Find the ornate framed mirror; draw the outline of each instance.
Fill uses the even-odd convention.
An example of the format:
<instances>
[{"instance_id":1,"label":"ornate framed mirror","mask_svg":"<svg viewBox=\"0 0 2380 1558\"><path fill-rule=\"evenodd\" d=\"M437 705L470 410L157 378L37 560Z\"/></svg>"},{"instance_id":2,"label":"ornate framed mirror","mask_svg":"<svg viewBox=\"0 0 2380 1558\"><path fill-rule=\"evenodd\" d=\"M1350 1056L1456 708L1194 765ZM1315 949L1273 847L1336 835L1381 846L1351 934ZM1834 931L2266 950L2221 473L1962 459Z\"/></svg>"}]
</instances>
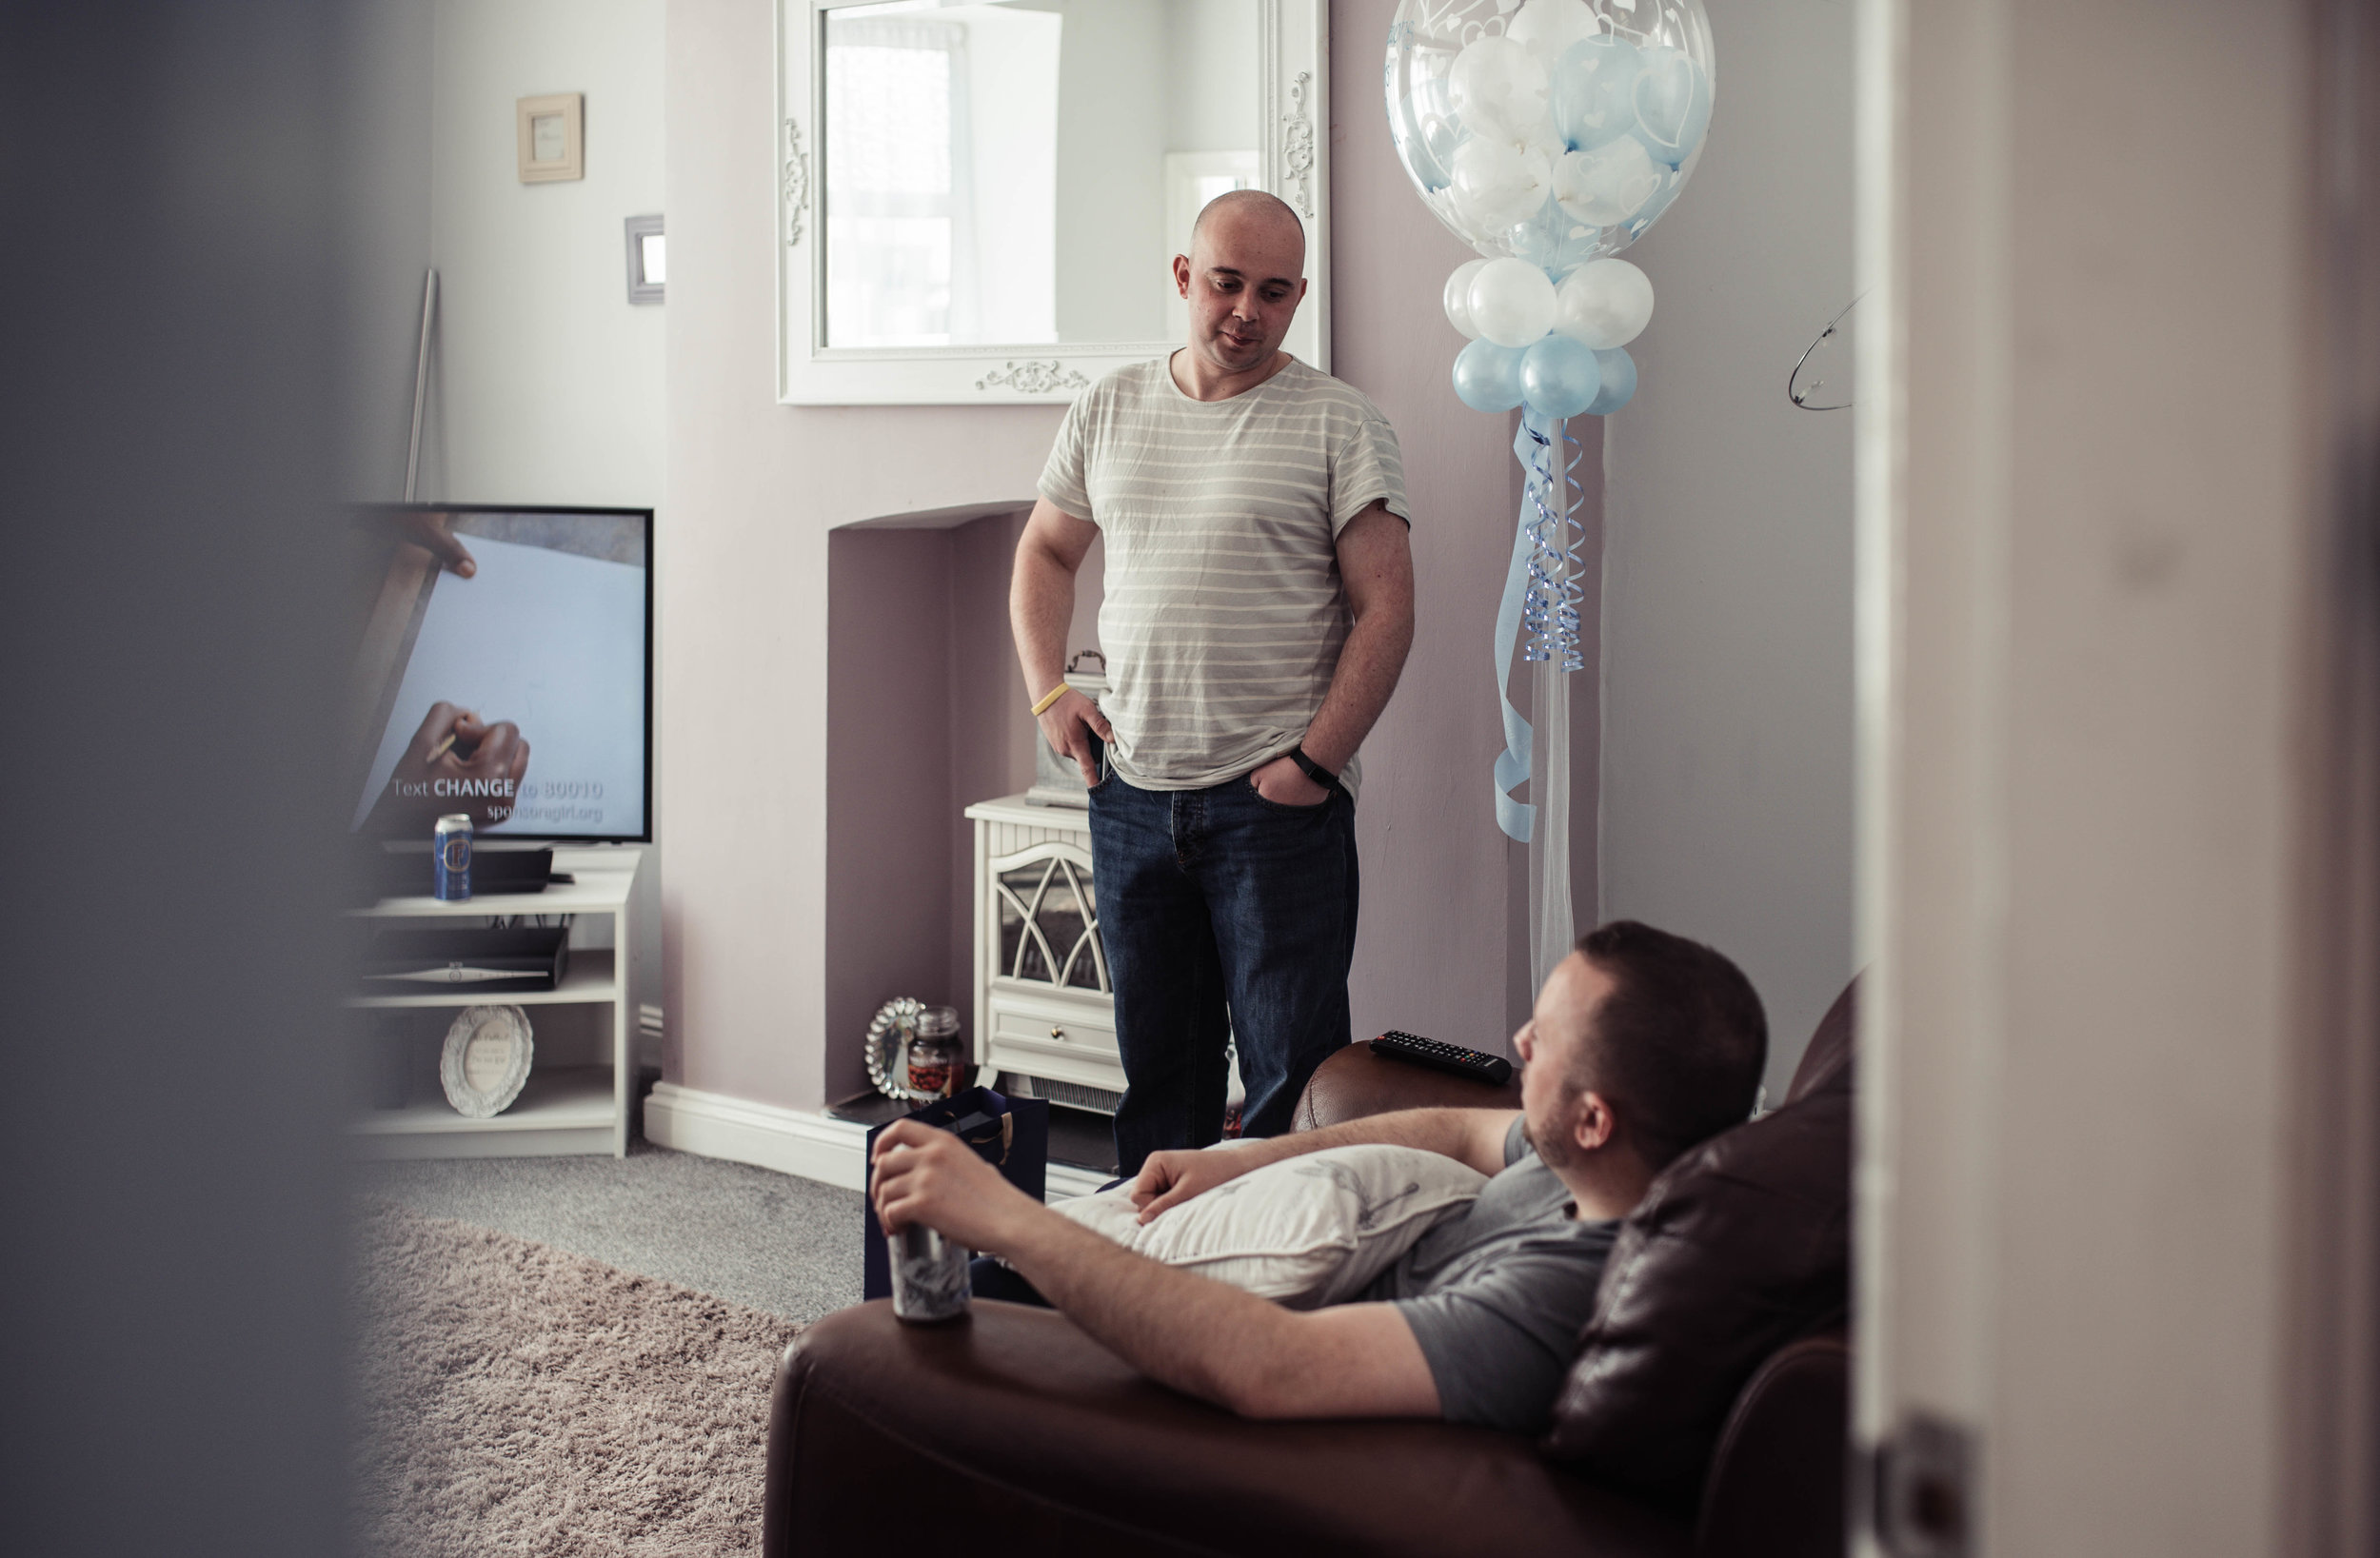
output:
<instances>
[{"instance_id":1,"label":"ornate framed mirror","mask_svg":"<svg viewBox=\"0 0 2380 1558\"><path fill-rule=\"evenodd\" d=\"M1306 223L1308 291L1285 346L1302 361L1329 369L1327 0L778 0L780 400L790 404L1065 403L1107 372L1181 345L1187 320L1169 270L1200 206L1224 189L1258 187L1281 196Z\"/></svg>"}]
</instances>

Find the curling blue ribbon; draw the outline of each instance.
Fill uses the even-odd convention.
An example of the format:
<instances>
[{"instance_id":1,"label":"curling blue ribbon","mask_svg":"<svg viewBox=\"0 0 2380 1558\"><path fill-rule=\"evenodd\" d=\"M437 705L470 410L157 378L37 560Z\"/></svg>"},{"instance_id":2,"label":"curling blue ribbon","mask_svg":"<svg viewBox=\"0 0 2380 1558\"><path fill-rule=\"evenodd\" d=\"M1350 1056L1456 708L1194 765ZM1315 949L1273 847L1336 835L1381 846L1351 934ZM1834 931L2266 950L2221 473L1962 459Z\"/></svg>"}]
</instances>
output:
<instances>
[{"instance_id":1,"label":"curling blue ribbon","mask_svg":"<svg viewBox=\"0 0 2380 1558\"><path fill-rule=\"evenodd\" d=\"M1552 661L1565 672L1583 668L1579 610L1583 601L1578 547L1584 534L1575 516L1580 501L1575 497L1557 512L1548 502L1553 490L1553 451L1569 439L1563 424L1525 410L1513 448L1524 470L1524 494L1516 525L1515 542L1495 627L1496 682L1505 734L1505 749L1494 762L1497 825L1508 838L1526 844L1533 837L1536 805L1516 800L1509 793L1531 777L1535 731L1510 700L1506 680L1525 623L1529 632L1527 661ZM1575 468L1580 456L1574 455L1566 463Z\"/></svg>"}]
</instances>

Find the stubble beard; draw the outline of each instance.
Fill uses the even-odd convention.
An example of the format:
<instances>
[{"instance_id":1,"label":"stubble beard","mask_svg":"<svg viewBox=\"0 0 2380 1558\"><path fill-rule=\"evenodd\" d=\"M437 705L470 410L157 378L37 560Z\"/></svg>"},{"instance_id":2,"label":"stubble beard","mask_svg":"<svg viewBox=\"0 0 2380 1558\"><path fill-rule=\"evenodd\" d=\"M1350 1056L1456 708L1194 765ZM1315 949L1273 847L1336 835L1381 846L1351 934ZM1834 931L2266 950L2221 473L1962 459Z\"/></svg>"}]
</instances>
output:
<instances>
[{"instance_id":1,"label":"stubble beard","mask_svg":"<svg viewBox=\"0 0 2380 1558\"><path fill-rule=\"evenodd\" d=\"M1551 1168L1558 1170L1566 1166L1569 1160L1564 1154L1564 1145L1557 1136L1541 1140L1535 1123L1523 1115L1523 1136L1532 1151Z\"/></svg>"},{"instance_id":2,"label":"stubble beard","mask_svg":"<svg viewBox=\"0 0 2380 1558\"><path fill-rule=\"evenodd\" d=\"M1210 359L1229 373L1246 372L1261 365L1271 354L1261 336L1248 346L1238 345L1226 330L1218 329L1210 333Z\"/></svg>"}]
</instances>

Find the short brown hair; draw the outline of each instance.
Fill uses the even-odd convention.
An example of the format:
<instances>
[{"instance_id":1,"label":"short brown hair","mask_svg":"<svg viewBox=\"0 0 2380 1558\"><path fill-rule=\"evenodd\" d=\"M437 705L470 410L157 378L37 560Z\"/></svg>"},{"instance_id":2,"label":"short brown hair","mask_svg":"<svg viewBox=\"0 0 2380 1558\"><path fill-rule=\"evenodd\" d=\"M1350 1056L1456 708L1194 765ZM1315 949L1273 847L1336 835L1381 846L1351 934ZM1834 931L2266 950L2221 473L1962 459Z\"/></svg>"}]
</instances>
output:
<instances>
[{"instance_id":1,"label":"short brown hair","mask_svg":"<svg viewBox=\"0 0 2380 1558\"><path fill-rule=\"evenodd\" d=\"M1587 1075L1571 1079L1609 1101L1639 1153L1656 1169L1703 1140L1745 1120L1754 1107L1766 1062L1767 1028L1763 1005L1748 978L1732 960L1704 944L1632 920L1616 920L1580 937L1576 948L1613 982L1597 1011L1581 1058Z\"/></svg>"}]
</instances>

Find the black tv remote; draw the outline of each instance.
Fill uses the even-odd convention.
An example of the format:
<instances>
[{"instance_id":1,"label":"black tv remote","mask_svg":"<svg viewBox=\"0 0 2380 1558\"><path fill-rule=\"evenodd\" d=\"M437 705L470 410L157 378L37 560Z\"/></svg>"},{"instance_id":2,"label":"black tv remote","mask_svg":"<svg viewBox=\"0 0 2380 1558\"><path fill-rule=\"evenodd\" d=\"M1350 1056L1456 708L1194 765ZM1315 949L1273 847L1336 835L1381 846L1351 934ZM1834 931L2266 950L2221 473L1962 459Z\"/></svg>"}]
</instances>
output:
<instances>
[{"instance_id":1,"label":"black tv remote","mask_svg":"<svg viewBox=\"0 0 2380 1558\"><path fill-rule=\"evenodd\" d=\"M1491 1085L1503 1086L1512 1076L1512 1064L1504 1058L1399 1031L1391 1031L1370 1041L1370 1049L1375 1055L1438 1069Z\"/></svg>"}]
</instances>

